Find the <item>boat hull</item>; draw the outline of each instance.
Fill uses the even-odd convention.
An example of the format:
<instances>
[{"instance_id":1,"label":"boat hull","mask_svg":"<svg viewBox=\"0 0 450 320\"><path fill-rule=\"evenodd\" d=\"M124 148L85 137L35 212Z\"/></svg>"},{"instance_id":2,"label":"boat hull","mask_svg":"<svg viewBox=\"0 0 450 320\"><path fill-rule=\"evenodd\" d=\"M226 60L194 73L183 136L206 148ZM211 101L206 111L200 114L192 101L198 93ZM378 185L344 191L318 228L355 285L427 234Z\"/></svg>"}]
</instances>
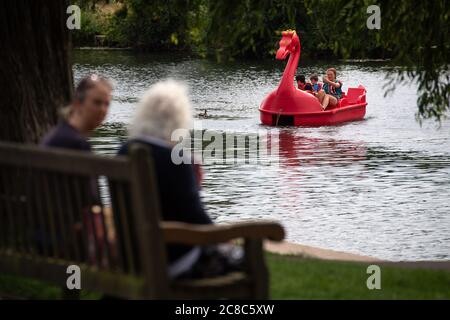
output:
<instances>
[{"instance_id":1,"label":"boat hull","mask_svg":"<svg viewBox=\"0 0 450 320\"><path fill-rule=\"evenodd\" d=\"M266 125L273 126L285 125L302 126L314 127L321 126L330 126L346 122L361 120L365 117L367 102L362 102L360 103L343 106L340 106L334 109L316 112L277 112L266 110L259 108L261 122Z\"/></svg>"}]
</instances>

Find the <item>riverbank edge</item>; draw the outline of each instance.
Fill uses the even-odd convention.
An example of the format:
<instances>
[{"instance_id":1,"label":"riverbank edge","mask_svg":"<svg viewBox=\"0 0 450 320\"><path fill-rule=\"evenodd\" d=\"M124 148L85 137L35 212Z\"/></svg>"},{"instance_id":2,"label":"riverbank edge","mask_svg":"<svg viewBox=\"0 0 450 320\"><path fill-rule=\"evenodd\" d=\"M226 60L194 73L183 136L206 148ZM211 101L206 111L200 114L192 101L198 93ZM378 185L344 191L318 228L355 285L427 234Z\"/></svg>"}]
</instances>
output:
<instances>
[{"instance_id":1,"label":"riverbank edge","mask_svg":"<svg viewBox=\"0 0 450 320\"><path fill-rule=\"evenodd\" d=\"M436 261L396 261L384 260L374 257L339 251L323 248L316 247L294 243L287 241L278 242L268 241L264 241L264 247L266 251L282 255L291 255L314 259L335 261L367 263L388 266L411 268L428 269L443 270L450 271L450 260Z\"/></svg>"},{"instance_id":2,"label":"riverbank edge","mask_svg":"<svg viewBox=\"0 0 450 320\"><path fill-rule=\"evenodd\" d=\"M132 47L115 47L89 46L83 46L81 47L75 47L71 48L74 50L89 51L93 51L97 50L98 51L132 51L136 49Z\"/></svg>"}]
</instances>

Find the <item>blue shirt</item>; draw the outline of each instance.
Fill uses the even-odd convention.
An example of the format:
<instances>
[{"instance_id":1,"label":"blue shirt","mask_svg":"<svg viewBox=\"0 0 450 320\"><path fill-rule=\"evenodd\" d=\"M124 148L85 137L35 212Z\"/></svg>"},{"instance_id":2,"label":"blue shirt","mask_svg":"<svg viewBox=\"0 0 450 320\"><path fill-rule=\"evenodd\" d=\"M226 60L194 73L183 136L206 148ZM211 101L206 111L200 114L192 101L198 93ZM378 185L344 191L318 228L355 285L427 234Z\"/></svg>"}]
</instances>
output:
<instances>
[{"instance_id":1,"label":"blue shirt","mask_svg":"<svg viewBox=\"0 0 450 320\"><path fill-rule=\"evenodd\" d=\"M318 84L320 83L316 83L312 85L313 90L314 92L318 92L321 88L322 87Z\"/></svg>"}]
</instances>

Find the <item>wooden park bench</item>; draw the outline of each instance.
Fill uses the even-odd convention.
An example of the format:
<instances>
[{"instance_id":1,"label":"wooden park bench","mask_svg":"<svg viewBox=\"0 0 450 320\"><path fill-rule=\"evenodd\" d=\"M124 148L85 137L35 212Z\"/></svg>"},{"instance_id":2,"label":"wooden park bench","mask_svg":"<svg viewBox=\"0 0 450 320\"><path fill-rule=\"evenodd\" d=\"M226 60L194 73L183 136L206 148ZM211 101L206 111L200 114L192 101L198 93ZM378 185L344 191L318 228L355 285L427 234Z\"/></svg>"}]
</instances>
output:
<instances>
[{"instance_id":1,"label":"wooden park bench","mask_svg":"<svg viewBox=\"0 0 450 320\"><path fill-rule=\"evenodd\" d=\"M64 288L65 297L79 298L79 290L68 290L66 286L68 265L78 265L81 271L81 289L120 298L133 299L185 298L189 299L242 298L268 299L268 271L264 260L263 239L282 240L284 236L283 228L279 224L271 222L245 222L227 225L212 225L204 226L173 222L161 222L154 173L149 148L138 145L133 146L129 157L120 156L112 158L69 150L51 149L8 143L0 143L0 273L36 279ZM243 239L242 243L245 253L245 270L213 278L190 280L171 280L168 275L166 244L205 245L227 242L233 239ZM98 189L101 185L101 203L92 209L89 195L93 189ZM95 231L100 220L105 234L100 235ZM110 207L111 216L110 223L105 215L104 207Z\"/></svg>"}]
</instances>

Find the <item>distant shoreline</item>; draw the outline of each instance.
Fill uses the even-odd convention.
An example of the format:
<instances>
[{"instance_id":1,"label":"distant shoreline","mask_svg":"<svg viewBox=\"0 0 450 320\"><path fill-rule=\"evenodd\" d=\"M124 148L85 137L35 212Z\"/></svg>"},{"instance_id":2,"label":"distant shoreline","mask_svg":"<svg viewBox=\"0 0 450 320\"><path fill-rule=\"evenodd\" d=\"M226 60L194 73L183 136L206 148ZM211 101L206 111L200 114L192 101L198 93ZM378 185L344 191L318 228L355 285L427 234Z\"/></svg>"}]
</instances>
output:
<instances>
[{"instance_id":1,"label":"distant shoreline","mask_svg":"<svg viewBox=\"0 0 450 320\"><path fill-rule=\"evenodd\" d=\"M77 51L124 51L146 53L157 53L164 54L168 53L172 54L174 53L181 54L186 53L192 57L203 58L187 50L179 50L175 51L171 50L146 50L141 48L131 47L127 47L89 46L84 46L80 47L73 47L72 50ZM332 56L324 57L312 57L304 54L303 59L304 63L308 64L312 62L318 62L316 61L324 62L331 61L345 63L359 63L382 62L388 62L392 59L362 59L358 58L346 59L337 59ZM273 57L253 58L238 58L234 61L274 61L274 55ZM207 59L214 59L211 57L207 57Z\"/></svg>"},{"instance_id":2,"label":"distant shoreline","mask_svg":"<svg viewBox=\"0 0 450 320\"><path fill-rule=\"evenodd\" d=\"M135 50L131 47L122 47L124 48L118 47L75 47L72 49L77 50L90 50L109 51L128 51Z\"/></svg>"},{"instance_id":3,"label":"distant shoreline","mask_svg":"<svg viewBox=\"0 0 450 320\"><path fill-rule=\"evenodd\" d=\"M374 59L359 59L355 58L357 59L338 59L338 61L345 62L356 63L361 62L359 63L370 62L387 62L393 60L388 58L386 59L380 59L382 58Z\"/></svg>"}]
</instances>

